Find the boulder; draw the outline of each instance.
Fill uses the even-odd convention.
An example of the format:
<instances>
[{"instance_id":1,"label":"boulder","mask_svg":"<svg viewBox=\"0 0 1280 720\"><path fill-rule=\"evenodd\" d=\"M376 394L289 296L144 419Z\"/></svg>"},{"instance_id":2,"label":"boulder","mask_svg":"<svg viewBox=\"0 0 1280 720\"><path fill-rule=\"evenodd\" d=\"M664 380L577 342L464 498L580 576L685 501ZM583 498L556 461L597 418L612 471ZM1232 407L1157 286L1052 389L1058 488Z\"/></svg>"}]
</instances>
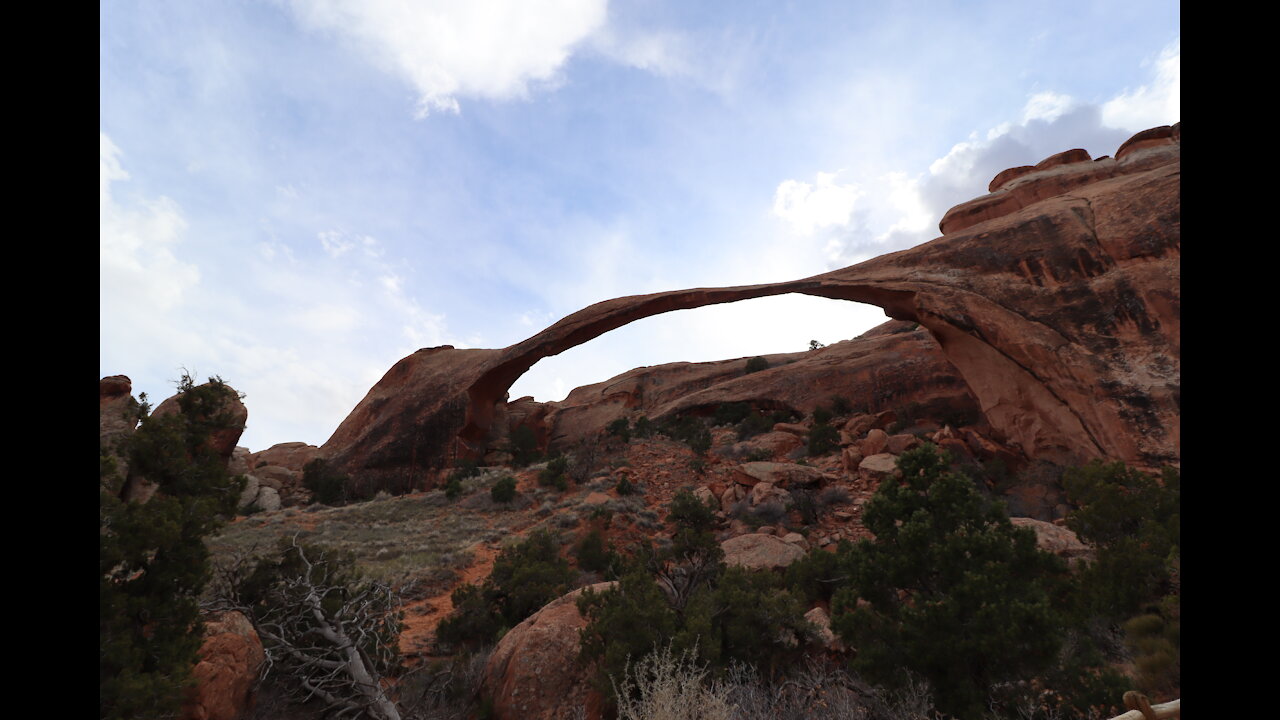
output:
<instances>
[{"instance_id":1,"label":"boulder","mask_svg":"<svg viewBox=\"0 0 1280 720\"><path fill-rule=\"evenodd\" d=\"M587 625L577 609L577 597L587 588L580 588L551 602L507 632L495 647L486 664L481 680L482 691L492 700L493 716L496 720L553 720L585 706L590 687L588 670L577 663L579 631ZM594 592L601 592L613 586L613 581L588 586Z\"/></svg>"},{"instance_id":2,"label":"boulder","mask_svg":"<svg viewBox=\"0 0 1280 720\"><path fill-rule=\"evenodd\" d=\"M240 720L252 705L252 695L265 655L261 640L249 620L238 611L228 611L205 623L205 637L199 653L199 660L193 671L195 686L183 708L183 720Z\"/></svg>"},{"instance_id":3,"label":"boulder","mask_svg":"<svg viewBox=\"0 0 1280 720\"><path fill-rule=\"evenodd\" d=\"M1025 517L1014 517L1009 519L1016 527L1029 528L1035 532L1037 547L1042 550L1058 556L1066 560L1070 566L1083 561L1091 561L1095 554L1093 549L1081 541L1075 533L1069 529L1052 523Z\"/></svg>"},{"instance_id":4,"label":"boulder","mask_svg":"<svg viewBox=\"0 0 1280 720\"><path fill-rule=\"evenodd\" d=\"M735 472L746 477L738 482L744 485L753 485L760 482L767 482L775 486L790 488L813 488L838 479L814 467L788 463L766 462L749 462L738 466Z\"/></svg>"},{"instance_id":5,"label":"boulder","mask_svg":"<svg viewBox=\"0 0 1280 720\"><path fill-rule=\"evenodd\" d=\"M805 618L815 629L814 639L821 647L831 652L842 653L846 650L845 643L832 631L829 614L821 607L815 607L804 614Z\"/></svg>"},{"instance_id":6,"label":"boulder","mask_svg":"<svg viewBox=\"0 0 1280 720\"><path fill-rule=\"evenodd\" d=\"M888 453L881 453L864 458L859 465L859 475L864 480L876 483L896 472L897 468L896 457Z\"/></svg>"},{"instance_id":7,"label":"boulder","mask_svg":"<svg viewBox=\"0 0 1280 720\"><path fill-rule=\"evenodd\" d=\"M790 495L786 490L776 487L771 483L765 482L760 482L752 487L748 495L749 505L753 507L770 502L777 502L785 506L790 501Z\"/></svg>"},{"instance_id":8,"label":"boulder","mask_svg":"<svg viewBox=\"0 0 1280 720\"><path fill-rule=\"evenodd\" d=\"M788 566L805 555L805 551L771 534L750 533L731 538L721 543L725 556L724 561L727 565L735 565L753 569L780 569Z\"/></svg>"},{"instance_id":9,"label":"boulder","mask_svg":"<svg viewBox=\"0 0 1280 720\"><path fill-rule=\"evenodd\" d=\"M894 455L899 455L921 445L920 441L916 436L908 434L899 434L887 437L885 449L890 453Z\"/></svg>"},{"instance_id":10,"label":"boulder","mask_svg":"<svg viewBox=\"0 0 1280 720\"><path fill-rule=\"evenodd\" d=\"M231 386L223 385L219 406L209 410L209 416L202 419L206 421L218 420L218 425L211 431L208 443L211 449L229 462L246 424L248 412L238 393ZM182 413L180 401L182 393L178 393L164 400L151 415L156 418ZM209 387L213 383L205 383L201 388Z\"/></svg>"},{"instance_id":11,"label":"boulder","mask_svg":"<svg viewBox=\"0 0 1280 720\"><path fill-rule=\"evenodd\" d=\"M860 445L860 451L864 457L875 455L885 452L888 444L889 436L883 429L876 428L870 430Z\"/></svg>"},{"instance_id":12,"label":"boulder","mask_svg":"<svg viewBox=\"0 0 1280 720\"><path fill-rule=\"evenodd\" d=\"M287 442L277 444L251 455L250 460L250 467L255 468L263 466L278 466L300 474L304 469L306 464L319 456L319 447L301 442Z\"/></svg>"}]
</instances>

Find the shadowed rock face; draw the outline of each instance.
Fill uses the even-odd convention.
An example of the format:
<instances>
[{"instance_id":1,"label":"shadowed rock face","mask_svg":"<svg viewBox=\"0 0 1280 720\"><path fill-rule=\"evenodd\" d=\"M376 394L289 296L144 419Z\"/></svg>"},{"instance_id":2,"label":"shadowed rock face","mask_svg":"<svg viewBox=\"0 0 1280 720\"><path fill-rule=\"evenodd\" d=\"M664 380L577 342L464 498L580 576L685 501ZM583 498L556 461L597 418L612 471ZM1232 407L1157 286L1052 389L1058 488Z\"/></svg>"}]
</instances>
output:
<instances>
[{"instance_id":1,"label":"shadowed rock face","mask_svg":"<svg viewBox=\"0 0 1280 720\"><path fill-rule=\"evenodd\" d=\"M670 311L788 293L800 293L878 305L892 318L916 322L925 327L972 392L991 426L1030 458L1064 463L1104 456L1148 467L1179 460L1180 306L1180 125L1140 132L1113 157L1094 161L1080 151L1062 153L1026 171L997 179L992 193L951 209L939 224L945 234L934 241L825 274L783 283L676 291L608 300L578 311L520 343L501 350L458 350L448 346L421 350L397 363L338 428L320 452L356 475L390 475L410 481L453 458L481 456L511 384L533 364L635 320Z\"/></svg>"},{"instance_id":2,"label":"shadowed rock face","mask_svg":"<svg viewBox=\"0 0 1280 720\"><path fill-rule=\"evenodd\" d=\"M553 446L565 447L601 432L612 421L632 411L655 420L687 412L709 412L726 403L747 402L760 409L790 409L806 415L819 406L829 405L835 395L845 398L853 408L873 413L914 405L928 408L938 415L978 415L977 401L927 330L902 321L889 321L853 340L842 341L818 350L764 356L770 368L746 375L746 358L702 363L674 363L634 369L602 383L576 388L564 401L547 403L546 423Z\"/></svg>"}]
</instances>

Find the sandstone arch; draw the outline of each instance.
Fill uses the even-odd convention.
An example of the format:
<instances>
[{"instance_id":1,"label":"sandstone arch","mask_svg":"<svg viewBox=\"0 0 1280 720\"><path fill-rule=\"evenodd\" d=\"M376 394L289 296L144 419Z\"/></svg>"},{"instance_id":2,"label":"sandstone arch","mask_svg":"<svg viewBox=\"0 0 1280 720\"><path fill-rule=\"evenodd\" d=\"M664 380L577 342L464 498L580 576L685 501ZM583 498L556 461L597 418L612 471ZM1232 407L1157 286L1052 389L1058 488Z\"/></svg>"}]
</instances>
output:
<instances>
[{"instance_id":1,"label":"sandstone arch","mask_svg":"<svg viewBox=\"0 0 1280 720\"><path fill-rule=\"evenodd\" d=\"M636 320L670 311L796 292L877 305L893 318L917 322L929 330L979 401L989 422L1030 457L1069 463L1102 456L1148 466L1179 460L1180 308L1180 125L1141 132L1123 146L1123 157L1091 160L1085 151L1068 151L992 184L994 192L949 210L940 223L944 235L928 243L824 274L787 282L720 288L699 288L611 299L577 311L522 342L504 349L429 348L417 351L392 367L338 428L320 452L355 474L416 474L456 456L482 453L497 406L515 380L536 362Z\"/></svg>"}]
</instances>

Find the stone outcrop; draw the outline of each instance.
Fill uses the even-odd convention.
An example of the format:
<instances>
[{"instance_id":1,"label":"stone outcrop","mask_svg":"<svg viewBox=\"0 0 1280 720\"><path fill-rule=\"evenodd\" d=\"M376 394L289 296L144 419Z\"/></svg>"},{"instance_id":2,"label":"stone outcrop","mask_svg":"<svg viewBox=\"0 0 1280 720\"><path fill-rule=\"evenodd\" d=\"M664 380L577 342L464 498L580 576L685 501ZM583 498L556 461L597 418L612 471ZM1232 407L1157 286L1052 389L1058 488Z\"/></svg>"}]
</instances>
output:
<instances>
[{"instance_id":1,"label":"stone outcrop","mask_svg":"<svg viewBox=\"0 0 1280 720\"><path fill-rule=\"evenodd\" d=\"M183 720L239 720L251 706L253 690L266 655L261 641L249 620L240 612L230 610L205 623L205 637L199 653L199 660L193 671L195 686L183 708Z\"/></svg>"},{"instance_id":2,"label":"stone outcrop","mask_svg":"<svg viewBox=\"0 0 1280 720\"><path fill-rule=\"evenodd\" d=\"M233 455L248 418L248 411L237 392L229 386L223 385L224 390L219 405L209 409L209 416L206 420L217 420L217 425L211 432L208 442L211 449L229 462ZM168 398L155 408L152 416L158 418L183 413L180 401L182 392ZM211 382L197 387L208 387Z\"/></svg>"},{"instance_id":3,"label":"stone outcrop","mask_svg":"<svg viewBox=\"0 0 1280 720\"><path fill-rule=\"evenodd\" d=\"M100 480L112 494L120 494L129 472L127 459L120 446L133 434L138 422L140 406L131 393L131 380L127 376L117 375L100 379L100 450L114 460L114 471Z\"/></svg>"},{"instance_id":4,"label":"stone outcrop","mask_svg":"<svg viewBox=\"0 0 1280 720\"><path fill-rule=\"evenodd\" d=\"M788 543L772 534L758 533L748 533L728 539L721 543L725 564L741 566L752 570L775 569L783 569L804 556L804 551L795 544Z\"/></svg>"},{"instance_id":5,"label":"stone outcrop","mask_svg":"<svg viewBox=\"0 0 1280 720\"><path fill-rule=\"evenodd\" d=\"M994 432L1029 458L1067 464L1105 456L1148 468L1180 460L1180 126L1138 133L1115 157L1091 161L1075 151L1053 157L1027 171L1004 177L991 194L953 208L941 221L942 238L842 269L794 281L722 288L699 288L611 299L580 310L520 343L500 350L433 348L418 351L395 364L341 424L320 452L353 475L413 483L456 457L481 457L504 431L506 389L535 363L635 320L670 311L794 292L878 305L892 318L919 324L963 380ZM793 364L718 383L679 399L648 398L637 375L592 391L613 398L616 411L654 401L653 415L751 398L750 386L767 384L770 372L797 369ZM606 415L594 408L588 420L569 422L567 406L560 409L559 427L594 427ZM741 359L720 364L726 376L744 371ZM826 403L832 393L826 386L809 401Z\"/></svg>"},{"instance_id":6,"label":"stone outcrop","mask_svg":"<svg viewBox=\"0 0 1280 720\"><path fill-rule=\"evenodd\" d=\"M486 664L481 683L484 694L492 699L493 717L497 720L551 720L586 706L590 683L587 673L577 662L579 650L579 631L587 625L577 609L577 598L586 588L579 588L551 602L507 632L495 647ZM613 586L613 581L587 586L594 592L600 593Z\"/></svg>"},{"instance_id":7,"label":"stone outcrop","mask_svg":"<svg viewBox=\"0 0 1280 720\"><path fill-rule=\"evenodd\" d=\"M296 473L302 473L307 463L319 456L319 447L301 442L288 442L274 445L264 450L251 454L249 458L249 468L256 468L264 466L276 466L288 469Z\"/></svg>"}]
</instances>

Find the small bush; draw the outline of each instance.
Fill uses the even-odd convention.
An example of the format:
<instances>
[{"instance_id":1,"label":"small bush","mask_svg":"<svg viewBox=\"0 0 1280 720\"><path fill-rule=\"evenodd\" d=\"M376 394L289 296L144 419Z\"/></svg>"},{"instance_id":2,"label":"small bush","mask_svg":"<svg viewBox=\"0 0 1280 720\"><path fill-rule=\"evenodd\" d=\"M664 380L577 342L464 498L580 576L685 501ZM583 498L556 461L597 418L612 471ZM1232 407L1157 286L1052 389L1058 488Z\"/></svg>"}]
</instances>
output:
<instances>
[{"instance_id":1,"label":"small bush","mask_svg":"<svg viewBox=\"0 0 1280 720\"><path fill-rule=\"evenodd\" d=\"M769 365L768 361L762 357L758 356L750 359L746 362L745 373L750 374L768 369Z\"/></svg>"},{"instance_id":2,"label":"small bush","mask_svg":"<svg viewBox=\"0 0 1280 720\"><path fill-rule=\"evenodd\" d=\"M836 416L844 416L848 415L854 410L851 402L847 397L841 396L832 396L831 401L831 406L832 410Z\"/></svg>"},{"instance_id":3,"label":"small bush","mask_svg":"<svg viewBox=\"0 0 1280 720\"><path fill-rule=\"evenodd\" d=\"M612 437L618 437L625 443L630 441L631 435L627 418L623 417L610 422L606 427L606 434Z\"/></svg>"},{"instance_id":4,"label":"small bush","mask_svg":"<svg viewBox=\"0 0 1280 720\"><path fill-rule=\"evenodd\" d=\"M575 550L579 568L583 570L605 574L609 572L610 568L618 561L618 556L606 542L602 533L596 529L592 529L577 546Z\"/></svg>"},{"instance_id":5,"label":"small bush","mask_svg":"<svg viewBox=\"0 0 1280 720\"><path fill-rule=\"evenodd\" d=\"M514 477L508 475L498 480L491 489L491 497L494 502L507 504L514 500L516 493L516 482Z\"/></svg>"},{"instance_id":6,"label":"small bush","mask_svg":"<svg viewBox=\"0 0 1280 720\"><path fill-rule=\"evenodd\" d=\"M548 464L546 468L539 472L539 484L543 486L553 486L558 490L564 492L568 486L566 473L568 469L568 460L566 456L561 455L551 460Z\"/></svg>"},{"instance_id":7,"label":"small bush","mask_svg":"<svg viewBox=\"0 0 1280 720\"><path fill-rule=\"evenodd\" d=\"M724 425L735 425L745 419L751 412L751 407L749 403L743 402L735 402L733 403L725 403L717 406L712 418L712 424L717 426Z\"/></svg>"},{"instance_id":8,"label":"small bush","mask_svg":"<svg viewBox=\"0 0 1280 720\"><path fill-rule=\"evenodd\" d=\"M622 475L619 479L615 487L616 492L620 496L627 496L635 493L636 489L629 479L627 475Z\"/></svg>"},{"instance_id":9,"label":"small bush","mask_svg":"<svg viewBox=\"0 0 1280 720\"><path fill-rule=\"evenodd\" d=\"M816 424L810 429L808 443L808 454L812 457L819 457L830 453L839 446L839 430L833 426L825 424Z\"/></svg>"},{"instance_id":10,"label":"small bush","mask_svg":"<svg viewBox=\"0 0 1280 720\"><path fill-rule=\"evenodd\" d=\"M632 435L637 438L650 438L656 430L656 425L645 416L643 415L637 418L632 429Z\"/></svg>"}]
</instances>

